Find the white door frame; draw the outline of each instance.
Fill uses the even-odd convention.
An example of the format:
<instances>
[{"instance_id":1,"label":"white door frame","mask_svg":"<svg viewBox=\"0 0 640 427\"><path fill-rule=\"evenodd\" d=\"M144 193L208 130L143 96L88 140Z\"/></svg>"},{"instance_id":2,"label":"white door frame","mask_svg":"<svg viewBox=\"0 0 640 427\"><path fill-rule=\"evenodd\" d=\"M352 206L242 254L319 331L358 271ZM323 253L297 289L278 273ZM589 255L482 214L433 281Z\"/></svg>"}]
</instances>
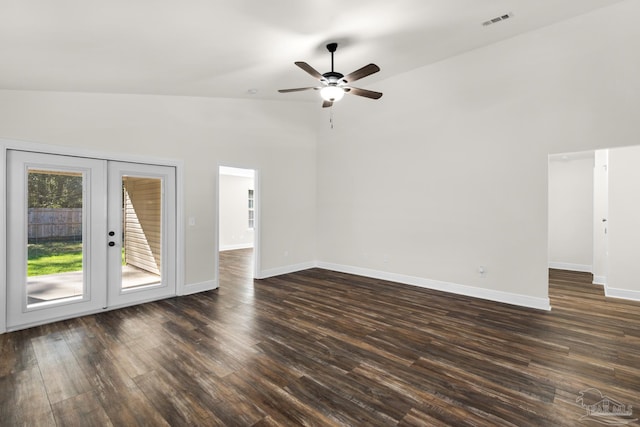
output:
<instances>
[{"instance_id":1,"label":"white door frame","mask_svg":"<svg viewBox=\"0 0 640 427\"><path fill-rule=\"evenodd\" d=\"M5 272L0 275L0 334L6 332L7 307L6 296L7 298L6 277L7 268L6 257L6 243L7 239L6 232L6 184L6 167L7 149L4 144L4 141L0 140L0 165L2 165L0 176L0 271Z\"/></svg>"},{"instance_id":2,"label":"white door frame","mask_svg":"<svg viewBox=\"0 0 640 427\"><path fill-rule=\"evenodd\" d=\"M183 295L185 291L185 243L184 198L184 162L180 160L107 152L75 147L67 147L24 141L0 138L0 163L1 167L0 180L0 271L5 272L0 275L0 334L7 332L6 297L7 293L6 270L7 241L6 228L7 224L6 211L7 202L6 179L6 172L7 150L14 150L38 152L48 154L53 154L94 158L105 160L118 161L134 163L152 164L175 167L176 171L176 295Z\"/></svg>"},{"instance_id":3,"label":"white door frame","mask_svg":"<svg viewBox=\"0 0 640 427\"><path fill-rule=\"evenodd\" d=\"M609 206L608 187L608 163L609 149L595 150L594 181L594 210L593 233L593 283L604 286L606 291L607 278L609 266L608 253L608 211Z\"/></svg>"},{"instance_id":4,"label":"white door frame","mask_svg":"<svg viewBox=\"0 0 640 427\"><path fill-rule=\"evenodd\" d=\"M260 173L259 169L248 166L242 166L226 164L218 164L216 176L217 184L215 187L216 191L215 197L216 205L216 223L215 254L216 287L219 287L220 269L219 257L220 251L220 167L229 167L254 171L254 218L253 265L253 279L261 279L261 231L261 196Z\"/></svg>"}]
</instances>

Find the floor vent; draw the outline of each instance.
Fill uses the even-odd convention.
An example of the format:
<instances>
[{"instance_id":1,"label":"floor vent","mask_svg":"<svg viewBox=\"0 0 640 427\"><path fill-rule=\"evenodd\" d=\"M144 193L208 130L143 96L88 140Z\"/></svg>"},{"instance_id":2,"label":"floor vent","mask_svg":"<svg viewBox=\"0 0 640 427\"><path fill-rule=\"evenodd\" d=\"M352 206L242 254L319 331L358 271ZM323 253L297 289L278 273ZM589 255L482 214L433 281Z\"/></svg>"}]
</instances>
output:
<instances>
[{"instance_id":1,"label":"floor vent","mask_svg":"<svg viewBox=\"0 0 640 427\"><path fill-rule=\"evenodd\" d=\"M513 17L513 13L508 13L491 19L482 23L483 26L487 26L506 20Z\"/></svg>"}]
</instances>

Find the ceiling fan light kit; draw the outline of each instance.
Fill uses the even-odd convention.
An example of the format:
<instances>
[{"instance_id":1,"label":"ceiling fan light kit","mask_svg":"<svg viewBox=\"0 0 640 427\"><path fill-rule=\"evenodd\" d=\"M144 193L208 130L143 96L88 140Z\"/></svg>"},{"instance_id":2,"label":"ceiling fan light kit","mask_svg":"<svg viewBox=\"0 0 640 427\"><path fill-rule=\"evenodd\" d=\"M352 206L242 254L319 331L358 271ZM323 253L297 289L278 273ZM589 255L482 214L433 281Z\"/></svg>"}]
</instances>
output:
<instances>
[{"instance_id":1,"label":"ceiling fan light kit","mask_svg":"<svg viewBox=\"0 0 640 427\"><path fill-rule=\"evenodd\" d=\"M307 63L300 61L294 64L321 82L321 86L315 87L310 87L286 89L279 90L280 93L285 93L310 90L319 90L323 101L322 107L331 107L333 103L341 100L344 96L347 93L372 99L379 99L383 94L379 92L351 87L350 83L380 71L380 68L376 65L371 63L347 75L334 71L334 54L338 47L338 43L330 43L326 46L331 55L331 71L321 74Z\"/></svg>"},{"instance_id":2,"label":"ceiling fan light kit","mask_svg":"<svg viewBox=\"0 0 640 427\"><path fill-rule=\"evenodd\" d=\"M324 86L320 91L320 95L325 101L334 102L340 101L344 96L345 92L343 88L335 85Z\"/></svg>"}]
</instances>

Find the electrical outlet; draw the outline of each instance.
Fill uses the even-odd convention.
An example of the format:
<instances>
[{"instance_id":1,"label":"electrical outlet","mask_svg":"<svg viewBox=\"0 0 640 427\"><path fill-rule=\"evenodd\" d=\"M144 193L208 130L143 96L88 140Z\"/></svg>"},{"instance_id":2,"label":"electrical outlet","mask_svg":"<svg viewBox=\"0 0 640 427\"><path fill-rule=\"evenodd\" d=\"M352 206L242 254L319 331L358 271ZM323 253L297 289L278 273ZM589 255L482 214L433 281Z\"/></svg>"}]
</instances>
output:
<instances>
[{"instance_id":1,"label":"electrical outlet","mask_svg":"<svg viewBox=\"0 0 640 427\"><path fill-rule=\"evenodd\" d=\"M481 266L478 267L477 271L480 277L486 277L487 272L485 267L481 265Z\"/></svg>"}]
</instances>

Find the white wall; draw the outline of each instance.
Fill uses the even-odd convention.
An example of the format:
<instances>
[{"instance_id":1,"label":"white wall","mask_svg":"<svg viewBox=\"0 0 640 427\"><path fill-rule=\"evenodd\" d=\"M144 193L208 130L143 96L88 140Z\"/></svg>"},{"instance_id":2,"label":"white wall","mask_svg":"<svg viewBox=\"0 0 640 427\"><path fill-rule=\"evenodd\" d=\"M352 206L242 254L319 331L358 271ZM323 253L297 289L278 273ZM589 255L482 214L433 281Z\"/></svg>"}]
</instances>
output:
<instances>
[{"instance_id":1,"label":"white wall","mask_svg":"<svg viewBox=\"0 0 640 427\"><path fill-rule=\"evenodd\" d=\"M640 300L640 236L640 166L640 146L609 150L609 209L608 232L609 266L605 289L608 296L627 298Z\"/></svg>"},{"instance_id":2,"label":"white wall","mask_svg":"<svg viewBox=\"0 0 640 427\"><path fill-rule=\"evenodd\" d=\"M215 285L217 268L215 264L218 237L216 233L217 209L215 203L218 175L216 164L242 165L260 171L262 204L261 261L262 275L312 264L315 258L315 194L308 189L315 189L316 169L316 105L271 101L219 99L187 97L58 93L22 91L0 91L0 138L15 139L108 152L183 160L185 173L185 218L194 217L196 226L186 226L186 284L197 290Z\"/></svg>"},{"instance_id":3,"label":"white wall","mask_svg":"<svg viewBox=\"0 0 640 427\"><path fill-rule=\"evenodd\" d=\"M549 267L575 271L592 272L593 254L594 182L594 152L575 154L568 154L550 157L548 178L549 208L548 226L549 230Z\"/></svg>"},{"instance_id":4,"label":"white wall","mask_svg":"<svg viewBox=\"0 0 640 427\"><path fill-rule=\"evenodd\" d=\"M219 236L220 240L219 245L220 250L229 250L253 247L254 239L254 230L248 228L248 189L254 190L254 178L220 174L219 187Z\"/></svg>"},{"instance_id":5,"label":"white wall","mask_svg":"<svg viewBox=\"0 0 640 427\"><path fill-rule=\"evenodd\" d=\"M547 154L635 144L640 133L640 78L640 56L631 53L640 50L640 2L627 1L376 83L370 87L385 93L380 102L350 97L334 107L335 129L324 126L318 148L318 258L325 265L380 277L392 277L416 284L541 307L548 303ZM480 264L486 268L484 276L477 273Z\"/></svg>"}]
</instances>

